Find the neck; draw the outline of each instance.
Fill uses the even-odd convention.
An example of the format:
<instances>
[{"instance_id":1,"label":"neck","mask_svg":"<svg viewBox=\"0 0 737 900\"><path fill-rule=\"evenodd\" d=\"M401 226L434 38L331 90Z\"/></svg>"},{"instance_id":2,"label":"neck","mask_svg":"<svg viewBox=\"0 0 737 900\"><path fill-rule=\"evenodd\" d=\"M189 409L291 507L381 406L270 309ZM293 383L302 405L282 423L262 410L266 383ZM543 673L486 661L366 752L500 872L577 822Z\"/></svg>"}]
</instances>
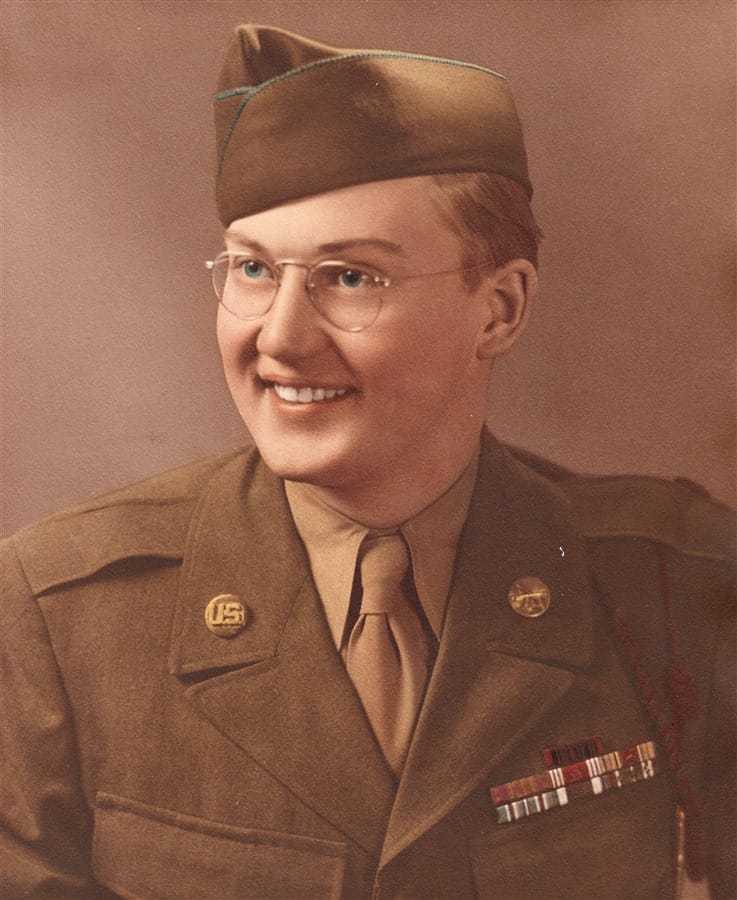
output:
<instances>
[{"instance_id":1,"label":"neck","mask_svg":"<svg viewBox=\"0 0 737 900\"><path fill-rule=\"evenodd\" d=\"M361 478L348 485L310 484L311 489L325 504L353 521L371 528L383 529L397 526L407 521L427 507L443 494L459 479L479 451L480 437L477 435L464 446L457 448L457 452L442 459L421 458L394 465L388 478L386 470L372 477L363 472Z\"/></svg>"}]
</instances>

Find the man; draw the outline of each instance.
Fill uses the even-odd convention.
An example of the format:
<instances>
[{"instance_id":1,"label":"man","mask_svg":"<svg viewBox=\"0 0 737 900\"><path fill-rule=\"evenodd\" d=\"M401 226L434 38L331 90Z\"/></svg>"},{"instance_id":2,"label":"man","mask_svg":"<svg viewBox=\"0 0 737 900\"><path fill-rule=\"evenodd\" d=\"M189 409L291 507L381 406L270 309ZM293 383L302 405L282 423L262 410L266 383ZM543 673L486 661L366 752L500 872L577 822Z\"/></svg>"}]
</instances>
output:
<instances>
[{"instance_id":1,"label":"man","mask_svg":"<svg viewBox=\"0 0 737 900\"><path fill-rule=\"evenodd\" d=\"M209 264L218 298L218 337L228 386L258 449L191 466L100 498L20 533L3 545L2 897L323 898L674 897L686 866L719 897L733 896L731 651L731 523L725 510L691 485L638 477L585 478L498 443L482 426L494 360L514 345L536 294L536 238L522 137L508 88L497 73L470 64L400 53L335 49L273 28L242 26L228 53L216 102L218 207L225 229L225 251Z\"/></svg>"}]
</instances>

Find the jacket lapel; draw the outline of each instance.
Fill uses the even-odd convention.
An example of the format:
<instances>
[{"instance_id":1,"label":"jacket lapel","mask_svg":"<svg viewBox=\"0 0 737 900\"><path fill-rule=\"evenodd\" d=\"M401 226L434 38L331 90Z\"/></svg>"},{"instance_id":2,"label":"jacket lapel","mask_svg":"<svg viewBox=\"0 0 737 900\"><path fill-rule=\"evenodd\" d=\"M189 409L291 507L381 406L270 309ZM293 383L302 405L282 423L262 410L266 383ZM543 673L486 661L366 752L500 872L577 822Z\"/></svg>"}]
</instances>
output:
<instances>
[{"instance_id":1,"label":"jacket lapel","mask_svg":"<svg viewBox=\"0 0 737 900\"><path fill-rule=\"evenodd\" d=\"M281 485L253 455L243 472L242 458L224 468L212 482L193 518L173 636L169 670L196 682L186 691L189 698L203 716L314 810L370 852L378 853L395 791L395 783L367 723L356 694L335 649ZM234 593L246 607L246 628L238 635L227 640L213 635L205 628L204 609L210 598L221 593Z\"/></svg>"},{"instance_id":2,"label":"jacket lapel","mask_svg":"<svg viewBox=\"0 0 737 900\"><path fill-rule=\"evenodd\" d=\"M498 765L541 717L553 709L592 659L591 597L583 544L573 525L565 497L492 440L485 441L476 488L461 543L438 656L407 762L398 789L370 730L356 694L335 649L279 480L256 457L231 461L212 481L193 516L172 637L170 672L193 682L186 692L200 714L324 818L371 853L381 852L384 866L468 796ZM246 629L232 639L215 638L204 625L204 609L210 599L219 593L235 593L247 608ZM539 618L527 619L512 611L506 597L515 579L533 574L551 588L551 608Z\"/></svg>"},{"instance_id":3,"label":"jacket lapel","mask_svg":"<svg viewBox=\"0 0 737 900\"><path fill-rule=\"evenodd\" d=\"M582 544L570 520L565 498L489 438L483 447L476 489L461 543L438 657L392 813L381 860L383 866L437 822L479 785L537 722L558 703L574 682L576 672L590 664L592 649L592 617L590 589ZM531 575L544 580L552 594L550 609L538 618L524 618L511 609L506 596L515 579Z\"/></svg>"}]
</instances>

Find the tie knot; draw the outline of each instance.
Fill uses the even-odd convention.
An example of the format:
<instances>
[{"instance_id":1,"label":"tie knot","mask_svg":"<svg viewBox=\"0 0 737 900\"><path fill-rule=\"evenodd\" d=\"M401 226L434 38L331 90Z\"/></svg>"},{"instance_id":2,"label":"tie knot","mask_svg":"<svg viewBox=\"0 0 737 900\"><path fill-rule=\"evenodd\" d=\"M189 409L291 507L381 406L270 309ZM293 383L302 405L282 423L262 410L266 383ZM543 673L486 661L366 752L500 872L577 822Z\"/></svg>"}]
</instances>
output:
<instances>
[{"instance_id":1,"label":"tie knot","mask_svg":"<svg viewBox=\"0 0 737 900\"><path fill-rule=\"evenodd\" d=\"M405 541L398 532L390 535L370 536L365 539L361 551L360 571L362 584L364 591L364 600L369 593L372 597L388 596L398 589L410 566L410 557ZM362 608L363 613L368 611Z\"/></svg>"}]
</instances>

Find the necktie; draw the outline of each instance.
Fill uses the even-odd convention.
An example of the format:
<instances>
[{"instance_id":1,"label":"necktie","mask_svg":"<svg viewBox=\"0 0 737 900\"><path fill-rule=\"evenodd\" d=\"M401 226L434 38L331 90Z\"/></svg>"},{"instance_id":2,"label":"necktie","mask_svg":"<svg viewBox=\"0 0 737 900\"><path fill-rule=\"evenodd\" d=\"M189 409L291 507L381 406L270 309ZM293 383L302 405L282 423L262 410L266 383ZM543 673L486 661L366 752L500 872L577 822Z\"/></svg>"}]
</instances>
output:
<instances>
[{"instance_id":1,"label":"necktie","mask_svg":"<svg viewBox=\"0 0 737 900\"><path fill-rule=\"evenodd\" d=\"M413 604L412 592L406 578L410 565L409 553L404 540L399 533L388 535L368 537L363 542L360 554L360 573L362 589L362 600L358 619L350 634L344 653L347 668L377 739L392 770L398 777L402 768L422 700L429 671L431 647Z\"/></svg>"}]
</instances>

